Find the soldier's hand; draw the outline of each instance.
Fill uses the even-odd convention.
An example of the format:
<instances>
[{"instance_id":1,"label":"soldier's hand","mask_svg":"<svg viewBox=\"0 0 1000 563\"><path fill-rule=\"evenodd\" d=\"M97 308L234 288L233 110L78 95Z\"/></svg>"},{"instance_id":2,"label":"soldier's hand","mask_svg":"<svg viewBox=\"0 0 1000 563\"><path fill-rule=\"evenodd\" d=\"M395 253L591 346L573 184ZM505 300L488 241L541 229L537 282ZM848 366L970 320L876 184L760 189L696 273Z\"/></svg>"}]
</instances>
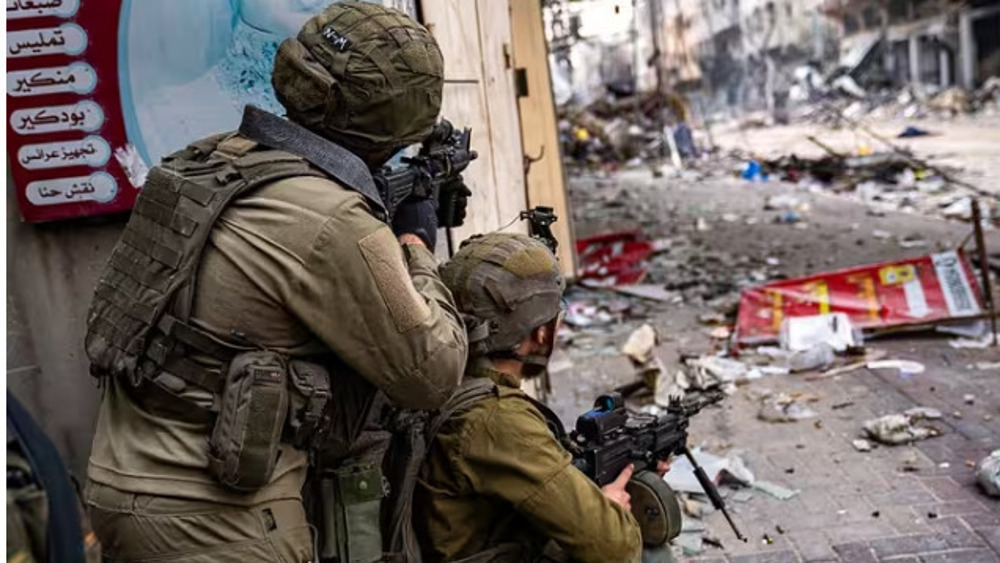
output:
<instances>
[{"instance_id":1,"label":"soldier's hand","mask_svg":"<svg viewBox=\"0 0 1000 563\"><path fill-rule=\"evenodd\" d=\"M436 244L438 226L437 221L437 213L434 200L429 199L405 201L398 206L392 222L392 229L398 238L404 235L413 235L417 237L429 248L433 251Z\"/></svg>"},{"instance_id":2,"label":"soldier's hand","mask_svg":"<svg viewBox=\"0 0 1000 563\"><path fill-rule=\"evenodd\" d=\"M662 478L670 470L671 464L670 459L666 460L660 460L657 462L656 473Z\"/></svg>"},{"instance_id":3,"label":"soldier's hand","mask_svg":"<svg viewBox=\"0 0 1000 563\"><path fill-rule=\"evenodd\" d=\"M605 497L623 508L627 511L631 511L630 497L625 488L634 471L634 465L630 463L613 482L606 485L601 489Z\"/></svg>"}]
</instances>

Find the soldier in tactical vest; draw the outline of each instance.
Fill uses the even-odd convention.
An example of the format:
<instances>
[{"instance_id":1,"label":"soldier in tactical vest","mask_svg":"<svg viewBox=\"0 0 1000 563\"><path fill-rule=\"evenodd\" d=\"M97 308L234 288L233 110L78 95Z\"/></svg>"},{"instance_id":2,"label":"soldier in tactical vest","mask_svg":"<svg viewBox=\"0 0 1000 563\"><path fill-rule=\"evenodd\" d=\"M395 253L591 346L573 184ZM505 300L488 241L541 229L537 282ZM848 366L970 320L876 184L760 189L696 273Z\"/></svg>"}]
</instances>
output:
<instances>
[{"instance_id":1,"label":"soldier in tactical vest","mask_svg":"<svg viewBox=\"0 0 1000 563\"><path fill-rule=\"evenodd\" d=\"M600 489L571 464L571 456L560 443L561 423L545 406L534 401L520 390L522 380L541 375L552 353L560 319L564 282L553 254L541 241L522 235L492 234L468 240L457 254L441 268L442 279L453 294L469 330L469 361L461 387L429 424L427 453L414 494L414 522L426 562L511 562L561 560L568 557L575 561L618 562L638 561L643 546L639 527L630 511L629 494L624 490L633 468L627 468L615 482Z\"/></svg>"},{"instance_id":2,"label":"soldier in tactical vest","mask_svg":"<svg viewBox=\"0 0 1000 563\"><path fill-rule=\"evenodd\" d=\"M449 292L439 279L433 254L437 225L434 200L406 202L391 216L369 173L407 145L421 141L432 129L440 109L444 70L440 50L427 30L402 13L373 3L344 2L329 6L279 47L272 81L287 120L248 106L238 131L206 138L164 158L150 173L127 226L99 282L89 314L86 349L103 391L88 473L87 502L95 531L111 561L311 561L314 542L301 499L310 459L347 457L363 429L378 421L377 395L406 410L438 408L459 384L466 357L466 334ZM368 510L383 488L377 461L343 469L334 485L347 515L346 529L378 524L378 512Z\"/></svg>"}]
</instances>

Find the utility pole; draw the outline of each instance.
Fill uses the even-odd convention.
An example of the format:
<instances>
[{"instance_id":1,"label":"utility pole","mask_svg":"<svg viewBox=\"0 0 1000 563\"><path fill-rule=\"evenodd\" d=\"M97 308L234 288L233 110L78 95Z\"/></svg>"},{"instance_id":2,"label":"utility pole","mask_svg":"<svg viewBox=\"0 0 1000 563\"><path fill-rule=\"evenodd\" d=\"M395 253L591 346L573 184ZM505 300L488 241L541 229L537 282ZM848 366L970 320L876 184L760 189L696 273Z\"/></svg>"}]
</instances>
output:
<instances>
[{"instance_id":1,"label":"utility pole","mask_svg":"<svg viewBox=\"0 0 1000 563\"><path fill-rule=\"evenodd\" d=\"M653 61L655 65L656 91L657 98L656 102L657 116L656 120L658 132L660 136L659 155L662 158L666 156L666 140L663 136L667 135L664 113L666 96L664 85L665 79L663 65L662 34L662 0L649 0L649 17L653 47Z\"/></svg>"}]
</instances>

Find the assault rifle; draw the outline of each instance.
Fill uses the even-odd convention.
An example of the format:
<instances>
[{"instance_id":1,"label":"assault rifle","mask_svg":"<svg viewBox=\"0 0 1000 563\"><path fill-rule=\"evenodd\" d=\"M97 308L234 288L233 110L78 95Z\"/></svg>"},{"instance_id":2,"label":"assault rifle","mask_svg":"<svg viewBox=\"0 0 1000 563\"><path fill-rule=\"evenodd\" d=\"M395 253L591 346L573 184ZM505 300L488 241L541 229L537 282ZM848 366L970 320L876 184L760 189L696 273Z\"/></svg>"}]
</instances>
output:
<instances>
[{"instance_id":1,"label":"assault rifle","mask_svg":"<svg viewBox=\"0 0 1000 563\"><path fill-rule=\"evenodd\" d=\"M570 435L574 465L599 486L613 482L630 463L635 463L636 474L644 470L655 471L657 462L681 454L687 457L694 469L694 474L715 508L722 512L738 538L746 541L733 522L718 491L703 469L697 463L687 446L689 419L705 407L721 401L725 395L721 390L714 390L703 396L673 402L661 415L630 414L626 409L620 392L602 395L596 400L594 408L579 417L575 429Z\"/></svg>"},{"instance_id":2,"label":"assault rifle","mask_svg":"<svg viewBox=\"0 0 1000 563\"><path fill-rule=\"evenodd\" d=\"M472 193L462 181L461 175L471 161L477 158L477 152L471 149L471 129L456 130L448 120L441 120L423 142L417 155L401 159L405 166L394 170L385 167L373 175L390 217L394 215L396 209L404 201L411 198L421 199L436 198L438 202L438 221L440 227L450 228L462 225L465 215L465 200Z\"/></svg>"}]
</instances>

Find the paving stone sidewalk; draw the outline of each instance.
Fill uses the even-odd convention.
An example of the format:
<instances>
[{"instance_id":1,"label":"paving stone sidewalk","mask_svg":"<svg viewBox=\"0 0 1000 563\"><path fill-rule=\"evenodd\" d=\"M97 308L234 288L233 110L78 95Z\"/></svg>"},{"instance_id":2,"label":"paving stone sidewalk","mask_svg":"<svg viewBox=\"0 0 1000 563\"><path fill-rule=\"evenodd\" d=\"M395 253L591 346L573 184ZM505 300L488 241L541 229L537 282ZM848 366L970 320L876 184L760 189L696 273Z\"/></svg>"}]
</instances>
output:
<instances>
[{"instance_id":1,"label":"paving stone sidewalk","mask_svg":"<svg viewBox=\"0 0 1000 563\"><path fill-rule=\"evenodd\" d=\"M710 529L724 541L725 549L686 561L743 563L840 561L847 562L1000 562L1000 501L986 497L976 485L971 464L1000 445L1000 371L967 370L967 365L997 355L997 351L959 351L948 348L946 339L902 340L872 343L896 356L925 362L927 372L904 379L892 372L861 370L829 381L805 382L797 375L757 381L730 399L730 407L694 423L695 436L718 435L742 450L758 478L770 480L800 491L799 496L784 502L757 493L746 503L729 502L750 541L746 544L737 543L719 515L710 516ZM936 424L945 434L910 446L880 447L869 453L856 452L851 445L865 419L920 405L940 409L946 418ZM819 419L782 424L764 423L755 418L756 407L748 398L752 387L819 394L823 399L810 407L820 413ZM974 404L965 404L963 396L975 395ZM835 410L831 406L850 402L854 404ZM774 542L765 544L764 533Z\"/></svg>"},{"instance_id":2,"label":"paving stone sidewalk","mask_svg":"<svg viewBox=\"0 0 1000 563\"><path fill-rule=\"evenodd\" d=\"M1000 501L988 498L977 488L969 465L1000 446L1000 369L975 369L976 362L1000 362L1000 349L951 349L946 335L909 336L870 341L869 346L885 350L888 358L915 360L927 366L925 372L903 379L897 372L860 370L821 381L807 381L801 376L766 376L738 389L720 408L706 409L691 421L692 444L705 444L710 453L723 454L738 448L757 477L801 492L785 502L756 491L728 501L749 543L737 542L721 514L712 514L703 521L724 548L706 546L700 555L679 560L716 563L785 562L967 561L1000 563ZM903 214L872 218L863 205L778 184L756 185L726 180L650 179L638 171L602 179L572 178L570 192L577 236L639 228L651 238L666 237L696 246L704 259L732 256L756 260L778 257L784 274L792 277L953 248L968 234L968 225ZM676 369L680 351L710 351L713 346L697 316L714 309L696 300L686 299L682 303L658 304L647 318L627 319L595 337L582 333L565 349L572 366L552 373L553 409L570 425L604 391L634 380L634 370L618 351L632 330L648 321L662 336L657 352L669 369ZM939 409L947 416L936 423L943 435L908 446L882 447L863 454L851 446L866 419L899 412L918 405ZM818 419L779 424L758 421L755 395L762 391L816 393L820 401L808 405L819 414ZM812 205L805 230L773 222L774 214L763 209L767 196L790 194ZM891 239L874 237L874 229L927 239L928 248L902 249ZM676 264L652 271L646 283L662 283ZM998 231L987 232L990 248L1000 248ZM716 277L742 266L732 259ZM968 393L976 397L970 406L963 399ZM664 264L678 257L667 251Z\"/></svg>"}]
</instances>

